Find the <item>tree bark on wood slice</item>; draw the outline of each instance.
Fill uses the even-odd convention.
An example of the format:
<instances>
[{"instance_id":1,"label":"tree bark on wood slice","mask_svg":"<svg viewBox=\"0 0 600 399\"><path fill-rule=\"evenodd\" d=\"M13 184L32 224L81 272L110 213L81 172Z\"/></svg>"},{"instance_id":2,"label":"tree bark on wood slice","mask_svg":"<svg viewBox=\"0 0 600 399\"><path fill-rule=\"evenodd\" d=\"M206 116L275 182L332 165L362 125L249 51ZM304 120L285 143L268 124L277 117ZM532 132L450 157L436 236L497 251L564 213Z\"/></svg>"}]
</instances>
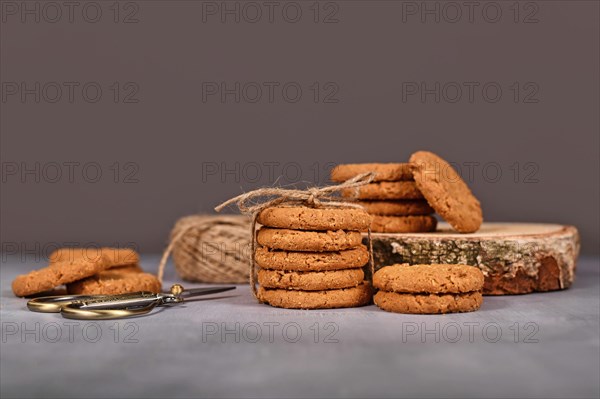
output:
<instances>
[{"instance_id":1,"label":"tree bark on wood slice","mask_svg":"<svg viewBox=\"0 0 600 399\"><path fill-rule=\"evenodd\" d=\"M384 266L400 263L417 264L465 264L480 267L485 277L484 295L522 294L539 291L548 291L568 288L573 283L580 246L578 230L574 227L554 224L484 223L477 233L461 234L454 231L445 223L440 223L437 231L432 233L413 233L391 234L373 233L372 237L374 253L375 271Z\"/></svg>"}]
</instances>

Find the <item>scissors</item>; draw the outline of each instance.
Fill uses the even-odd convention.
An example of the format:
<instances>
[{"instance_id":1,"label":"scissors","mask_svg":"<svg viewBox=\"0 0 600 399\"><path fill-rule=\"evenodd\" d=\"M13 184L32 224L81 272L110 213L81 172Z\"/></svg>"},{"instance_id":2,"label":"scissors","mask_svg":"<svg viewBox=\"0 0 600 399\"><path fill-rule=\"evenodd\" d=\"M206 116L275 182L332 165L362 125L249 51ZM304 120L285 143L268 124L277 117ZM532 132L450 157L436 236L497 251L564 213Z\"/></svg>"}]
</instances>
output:
<instances>
[{"instance_id":1,"label":"scissors","mask_svg":"<svg viewBox=\"0 0 600 399\"><path fill-rule=\"evenodd\" d=\"M126 294L114 295L86 295L52 296L42 297L29 300L27 306L30 311L48 313L60 313L64 318L86 320L104 320L122 318L143 315L149 313L157 306L182 303L187 298L217 293L235 289L235 286L207 288L200 288L185 290L180 284L174 284L169 293L156 293L144 291Z\"/></svg>"}]
</instances>

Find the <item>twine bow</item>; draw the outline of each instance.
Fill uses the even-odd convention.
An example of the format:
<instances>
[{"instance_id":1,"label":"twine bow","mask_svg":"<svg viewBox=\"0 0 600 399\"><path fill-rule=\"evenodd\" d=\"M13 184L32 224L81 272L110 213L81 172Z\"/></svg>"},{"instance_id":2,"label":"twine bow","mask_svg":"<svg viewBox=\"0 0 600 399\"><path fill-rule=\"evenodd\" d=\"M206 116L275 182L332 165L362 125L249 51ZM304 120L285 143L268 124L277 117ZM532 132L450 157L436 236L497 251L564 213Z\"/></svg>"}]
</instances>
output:
<instances>
[{"instance_id":1,"label":"twine bow","mask_svg":"<svg viewBox=\"0 0 600 399\"><path fill-rule=\"evenodd\" d=\"M256 288L256 267L255 256L257 231L256 227L258 215L261 211L270 207L285 205L301 205L315 208L326 207L347 207L363 209L362 205L341 201L339 197L331 195L346 189L356 189L373 181L375 173L371 172L358 175L340 184L322 187L312 187L304 190L275 188L262 188L245 193L230 199L215 207L215 211L219 212L227 206L235 203L242 214L252 215L251 232L252 236L251 245L251 264L249 280L252 292L259 302L262 302ZM371 236L371 227L368 231L369 253L371 275L373 275L374 269L373 250ZM260 201L261 197L265 200Z\"/></svg>"}]
</instances>

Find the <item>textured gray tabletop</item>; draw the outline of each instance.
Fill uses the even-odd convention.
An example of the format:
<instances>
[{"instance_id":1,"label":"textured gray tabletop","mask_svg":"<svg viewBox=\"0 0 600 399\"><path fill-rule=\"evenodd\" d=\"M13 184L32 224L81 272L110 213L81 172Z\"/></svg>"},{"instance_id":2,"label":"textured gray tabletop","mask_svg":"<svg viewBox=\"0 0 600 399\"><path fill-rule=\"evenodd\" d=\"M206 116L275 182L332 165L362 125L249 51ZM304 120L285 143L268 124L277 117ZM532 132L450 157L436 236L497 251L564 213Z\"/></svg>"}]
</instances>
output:
<instances>
[{"instance_id":1,"label":"textured gray tabletop","mask_svg":"<svg viewBox=\"0 0 600 399\"><path fill-rule=\"evenodd\" d=\"M285 310L257 304L245 285L232 292L170 308L164 308L149 316L117 321L69 321L55 314L29 313L24 299L14 298L9 285L15 275L33 267L11 259L2 264L1 336L1 397L388 397L599 397L600 372L599 318L600 306L599 262L597 258L583 258L579 260L576 284L567 291L521 296L485 297L482 309L473 313L436 316L412 316L386 313L373 306L351 309L316 311ZM153 271L158 260L156 256L143 256L143 266ZM175 275L170 272L167 283L174 281Z\"/></svg>"}]
</instances>

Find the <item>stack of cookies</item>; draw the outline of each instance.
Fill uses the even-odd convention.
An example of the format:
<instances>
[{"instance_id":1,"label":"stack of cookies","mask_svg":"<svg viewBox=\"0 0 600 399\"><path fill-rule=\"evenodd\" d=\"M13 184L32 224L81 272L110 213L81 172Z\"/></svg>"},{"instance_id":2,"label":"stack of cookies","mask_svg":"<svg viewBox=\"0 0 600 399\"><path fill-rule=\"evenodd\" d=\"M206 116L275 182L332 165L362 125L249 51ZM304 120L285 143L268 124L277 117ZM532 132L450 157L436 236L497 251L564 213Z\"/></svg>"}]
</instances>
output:
<instances>
[{"instance_id":1,"label":"stack of cookies","mask_svg":"<svg viewBox=\"0 0 600 399\"><path fill-rule=\"evenodd\" d=\"M13 291L16 296L30 296L55 289L66 284L68 294L98 295L107 294L120 294L141 291L161 292L161 284L155 275L144 273L139 264L139 254L131 249L107 248L61 248L50 254L48 266L16 277L12 284Z\"/></svg>"},{"instance_id":2,"label":"stack of cookies","mask_svg":"<svg viewBox=\"0 0 600 399\"><path fill-rule=\"evenodd\" d=\"M331 181L342 182L363 173L371 172L375 173L374 181L357 189L346 189L341 192L343 197L355 199L373 216L371 226L372 232L385 233L426 232L434 231L437 225L437 219L433 216L434 210L429 205L414 181L411 164L407 163L367 163L363 164L349 164L339 165L331 170Z\"/></svg>"},{"instance_id":3,"label":"stack of cookies","mask_svg":"<svg viewBox=\"0 0 600 399\"><path fill-rule=\"evenodd\" d=\"M427 151L417 151L410 156L409 163L365 164L351 164L339 165L331 171L331 180L342 182L362 173L375 172L374 182L355 189L347 189L342 192L343 197L356 199L373 217L371 228L373 232L386 233L435 232L438 220L431 214L435 211L460 233L471 233L477 231L483 222L481 206L465 182L450 164L435 154Z\"/></svg>"},{"instance_id":4,"label":"stack of cookies","mask_svg":"<svg viewBox=\"0 0 600 399\"><path fill-rule=\"evenodd\" d=\"M374 297L375 304L380 308L387 311L399 313L422 314L434 314L458 312L467 312L479 309L483 301L482 292L484 281L483 273L476 267L464 265L439 264L417 265L411 266L404 264L383 267L374 274L373 285L379 290Z\"/></svg>"},{"instance_id":5,"label":"stack of cookies","mask_svg":"<svg viewBox=\"0 0 600 399\"><path fill-rule=\"evenodd\" d=\"M258 296L261 301L277 307L307 309L337 308L362 306L371 302L372 296L370 284L364 280L364 272L362 268L369 262L369 252L362 242L361 231L365 231L370 223L370 215L361 209L347 208L313 208L301 206L282 206L268 208L260 212L256 221L262 225L257 234L258 246L254 255L256 263L261 268L258 272Z\"/></svg>"}]
</instances>

